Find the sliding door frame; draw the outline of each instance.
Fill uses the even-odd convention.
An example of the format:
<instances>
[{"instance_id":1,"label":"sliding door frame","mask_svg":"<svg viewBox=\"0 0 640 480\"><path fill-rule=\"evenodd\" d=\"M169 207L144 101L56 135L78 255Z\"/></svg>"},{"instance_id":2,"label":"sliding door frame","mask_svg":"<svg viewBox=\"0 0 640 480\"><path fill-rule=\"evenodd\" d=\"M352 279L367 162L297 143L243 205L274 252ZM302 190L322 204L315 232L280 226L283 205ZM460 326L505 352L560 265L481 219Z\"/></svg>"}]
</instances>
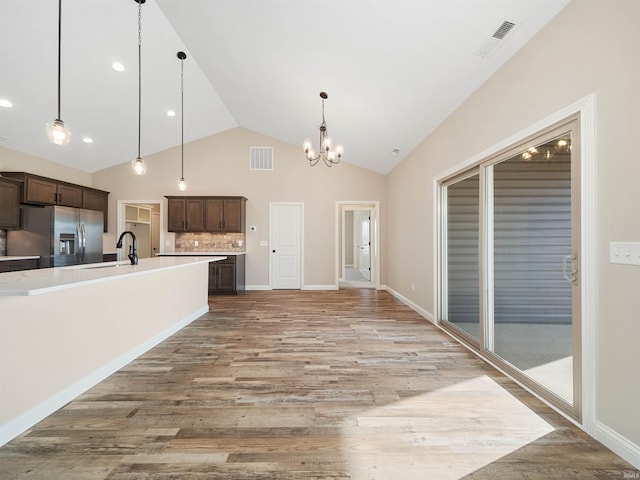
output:
<instances>
[{"instance_id":1,"label":"sliding door frame","mask_svg":"<svg viewBox=\"0 0 640 480\"><path fill-rule=\"evenodd\" d=\"M530 382L516 374L502 362L484 354L486 349L482 352L484 359L511 377L522 386L590 434L595 434L596 414L596 321L597 307L596 302L597 280L596 272L597 256L595 219L596 215L596 197L595 180L596 176L595 139L595 94L591 94L478 154L433 178L434 222L434 286L434 305L435 323L439 324L442 317L443 287L441 281L444 269L443 258L443 227L444 211L443 185L453 178L475 167L480 168L481 190L485 181L482 164L489 163L528 139L539 135L577 115L579 119L580 174L579 181L579 210L577 219L579 231L574 234L578 236L581 255L580 268L581 297L577 310L581 327L577 343L580 349L582 363L578 381L581 385L581 396L572 401L582 414L577 418L561 406L562 402L555 404L537 392ZM484 265L481 264L481 311L484 315L488 306L484 304L484 291L491 279L486 277ZM481 262L489 247L480 236ZM480 329L480 345L486 347L485 336L489 333ZM486 221L487 210L481 206L481 223ZM460 341L475 352L473 344L461 337Z\"/></svg>"}]
</instances>

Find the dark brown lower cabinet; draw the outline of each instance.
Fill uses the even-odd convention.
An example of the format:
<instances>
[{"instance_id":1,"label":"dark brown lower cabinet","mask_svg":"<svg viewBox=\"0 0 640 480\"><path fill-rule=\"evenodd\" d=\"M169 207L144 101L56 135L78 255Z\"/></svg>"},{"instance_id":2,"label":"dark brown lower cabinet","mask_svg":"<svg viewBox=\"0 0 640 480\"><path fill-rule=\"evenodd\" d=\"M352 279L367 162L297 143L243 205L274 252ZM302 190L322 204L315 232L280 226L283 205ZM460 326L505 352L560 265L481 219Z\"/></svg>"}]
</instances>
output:
<instances>
[{"instance_id":1,"label":"dark brown lower cabinet","mask_svg":"<svg viewBox=\"0 0 640 480\"><path fill-rule=\"evenodd\" d=\"M244 291L245 287L245 255L230 255L224 260L209 263L209 282L208 289L210 295L223 294L236 294L240 291Z\"/></svg>"},{"instance_id":2,"label":"dark brown lower cabinet","mask_svg":"<svg viewBox=\"0 0 640 480\"><path fill-rule=\"evenodd\" d=\"M0 261L0 273L6 272L26 270L35 269L39 268L39 259L22 259L20 260L10 260Z\"/></svg>"}]
</instances>

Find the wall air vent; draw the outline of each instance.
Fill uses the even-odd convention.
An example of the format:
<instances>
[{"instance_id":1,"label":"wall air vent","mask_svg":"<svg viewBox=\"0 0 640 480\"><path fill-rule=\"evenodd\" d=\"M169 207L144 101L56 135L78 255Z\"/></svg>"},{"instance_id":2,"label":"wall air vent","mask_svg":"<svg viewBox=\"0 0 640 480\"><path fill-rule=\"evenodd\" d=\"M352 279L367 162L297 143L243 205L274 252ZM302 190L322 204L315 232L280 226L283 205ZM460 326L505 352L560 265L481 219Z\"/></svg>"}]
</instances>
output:
<instances>
[{"instance_id":1,"label":"wall air vent","mask_svg":"<svg viewBox=\"0 0 640 480\"><path fill-rule=\"evenodd\" d=\"M484 58L490 58L505 42L513 33L519 25L519 23L511 20L504 20L500 26L495 31L475 53L477 55Z\"/></svg>"},{"instance_id":2,"label":"wall air vent","mask_svg":"<svg viewBox=\"0 0 640 480\"><path fill-rule=\"evenodd\" d=\"M273 170L273 147L250 147L250 170Z\"/></svg>"}]
</instances>

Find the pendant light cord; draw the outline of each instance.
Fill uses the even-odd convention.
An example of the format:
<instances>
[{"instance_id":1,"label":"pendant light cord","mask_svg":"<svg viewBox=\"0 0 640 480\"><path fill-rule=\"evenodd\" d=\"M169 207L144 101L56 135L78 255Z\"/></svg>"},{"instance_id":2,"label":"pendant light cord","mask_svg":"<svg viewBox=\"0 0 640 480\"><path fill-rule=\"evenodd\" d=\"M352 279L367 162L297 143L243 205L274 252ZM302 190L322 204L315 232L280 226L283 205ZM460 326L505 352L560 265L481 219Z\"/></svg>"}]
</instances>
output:
<instances>
[{"instance_id":1,"label":"pendant light cord","mask_svg":"<svg viewBox=\"0 0 640 480\"><path fill-rule=\"evenodd\" d=\"M140 152L141 138L141 15L142 1L139 1L138 4L138 78L138 143L138 158L141 158Z\"/></svg>"},{"instance_id":2,"label":"pendant light cord","mask_svg":"<svg viewBox=\"0 0 640 480\"><path fill-rule=\"evenodd\" d=\"M184 179L184 94L183 73L184 59L181 58L181 178Z\"/></svg>"},{"instance_id":3,"label":"pendant light cord","mask_svg":"<svg viewBox=\"0 0 640 480\"><path fill-rule=\"evenodd\" d=\"M57 107L58 113L57 120L61 120L61 20L62 4L62 0L59 0L59 10L58 33L58 88L57 86L58 94L58 109Z\"/></svg>"}]
</instances>

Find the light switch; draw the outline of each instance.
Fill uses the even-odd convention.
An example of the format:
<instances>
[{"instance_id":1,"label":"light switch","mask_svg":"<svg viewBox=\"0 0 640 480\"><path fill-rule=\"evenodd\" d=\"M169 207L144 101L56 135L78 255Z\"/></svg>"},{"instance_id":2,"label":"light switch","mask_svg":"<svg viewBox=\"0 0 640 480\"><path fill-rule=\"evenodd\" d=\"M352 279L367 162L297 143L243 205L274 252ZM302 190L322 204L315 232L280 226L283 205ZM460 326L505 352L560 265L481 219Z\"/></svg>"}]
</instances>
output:
<instances>
[{"instance_id":1,"label":"light switch","mask_svg":"<svg viewBox=\"0 0 640 480\"><path fill-rule=\"evenodd\" d=\"M632 265L640 265L640 242L610 242L610 263Z\"/></svg>"}]
</instances>

